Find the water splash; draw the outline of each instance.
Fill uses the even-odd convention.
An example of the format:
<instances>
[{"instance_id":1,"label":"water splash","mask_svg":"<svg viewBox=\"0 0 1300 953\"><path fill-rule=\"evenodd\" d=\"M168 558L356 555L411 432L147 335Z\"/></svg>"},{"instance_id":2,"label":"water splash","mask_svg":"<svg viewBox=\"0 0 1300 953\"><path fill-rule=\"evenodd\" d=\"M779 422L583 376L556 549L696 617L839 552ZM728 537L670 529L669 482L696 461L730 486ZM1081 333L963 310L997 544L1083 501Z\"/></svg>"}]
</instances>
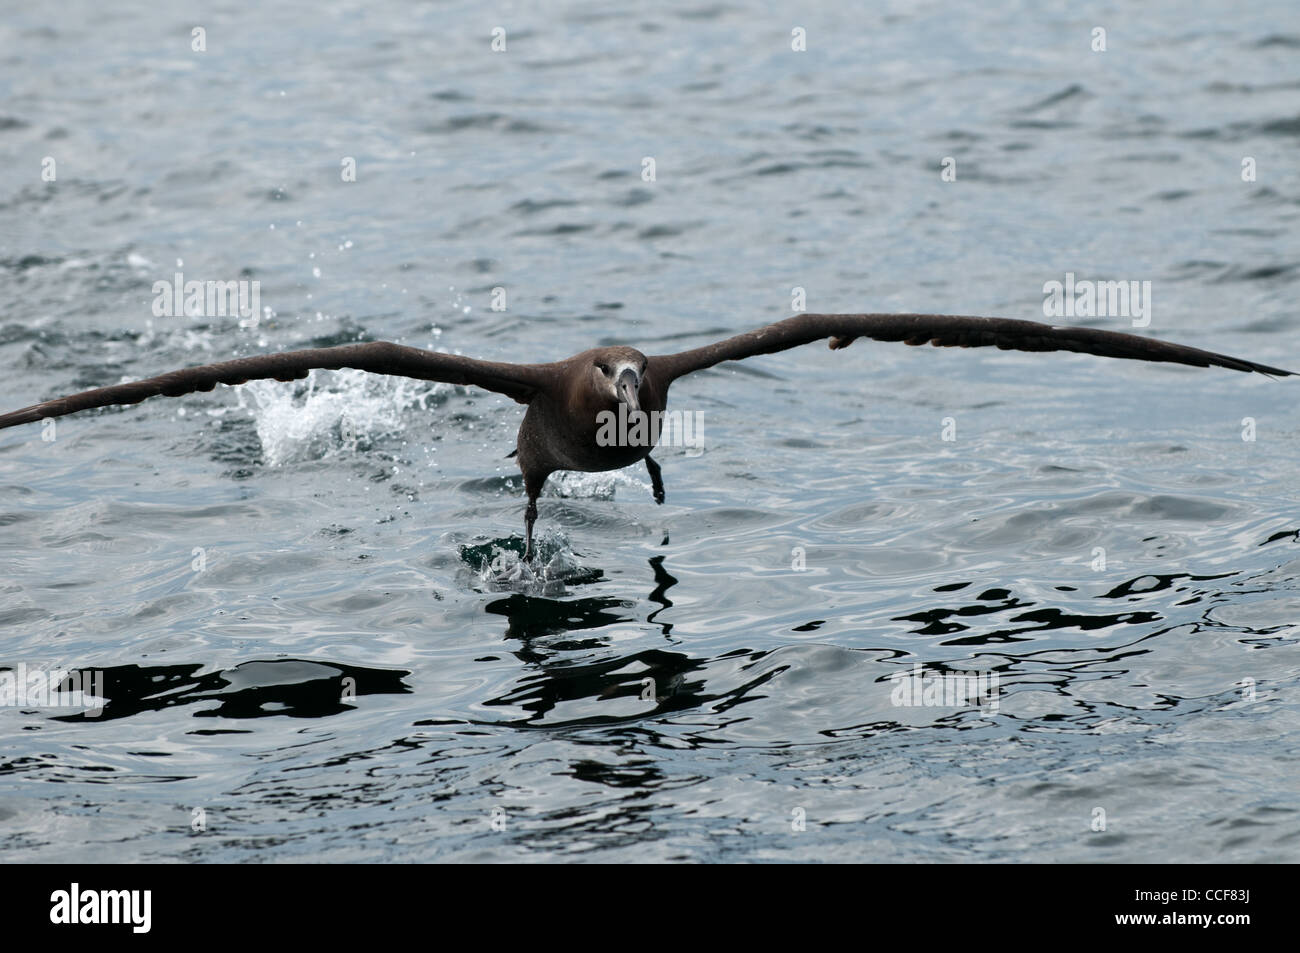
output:
<instances>
[{"instance_id":1,"label":"water splash","mask_svg":"<svg viewBox=\"0 0 1300 953\"><path fill-rule=\"evenodd\" d=\"M549 476L542 495L563 498L609 500L613 500L618 486L630 487L641 493L650 494L652 489L649 484L630 477L622 471L612 471L593 473L570 471L559 471Z\"/></svg>"},{"instance_id":2,"label":"water splash","mask_svg":"<svg viewBox=\"0 0 1300 953\"><path fill-rule=\"evenodd\" d=\"M411 410L428 410L432 399L453 386L409 379L374 375L353 368L334 371L311 371L303 383L295 387L268 380L253 380L236 390L239 406L252 416L267 465L278 466L291 462L353 453L377 436L403 431Z\"/></svg>"},{"instance_id":3,"label":"water splash","mask_svg":"<svg viewBox=\"0 0 1300 953\"><path fill-rule=\"evenodd\" d=\"M523 541L516 537L460 546L460 556L466 567L462 582L481 591L514 592L530 596L562 597L567 594L569 585L579 585L594 582L603 575L601 570L583 566L569 545L568 537L561 531L552 529L539 533L535 538L536 553L531 564L522 560Z\"/></svg>"}]
</instances>

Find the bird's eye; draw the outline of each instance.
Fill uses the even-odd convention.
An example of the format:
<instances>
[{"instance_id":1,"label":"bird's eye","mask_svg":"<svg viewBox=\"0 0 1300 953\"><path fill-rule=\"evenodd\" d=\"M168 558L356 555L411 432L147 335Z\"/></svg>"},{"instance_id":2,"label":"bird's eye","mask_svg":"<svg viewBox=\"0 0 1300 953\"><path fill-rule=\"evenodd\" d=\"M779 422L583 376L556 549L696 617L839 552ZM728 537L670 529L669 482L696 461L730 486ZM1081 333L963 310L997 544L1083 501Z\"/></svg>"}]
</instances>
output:
<instances>
[{"instance_id":1,"label":"bird's eye","mask_svg":"<svg viewBox=\"0 0 1300 953\"><path fill-rule=\"evenodd\" d=\"M608 376L610 373L610 369L608 365L603 363L600 363L595 366L605 375Z\"/></svg>"}]
</instances>

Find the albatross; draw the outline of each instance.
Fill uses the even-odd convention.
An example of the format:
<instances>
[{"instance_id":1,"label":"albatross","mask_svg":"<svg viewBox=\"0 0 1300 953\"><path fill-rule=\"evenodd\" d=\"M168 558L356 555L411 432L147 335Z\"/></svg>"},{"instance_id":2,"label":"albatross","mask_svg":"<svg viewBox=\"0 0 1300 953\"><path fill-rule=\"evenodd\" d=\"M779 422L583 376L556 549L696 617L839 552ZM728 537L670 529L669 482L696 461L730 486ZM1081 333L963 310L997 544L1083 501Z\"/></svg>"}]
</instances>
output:
<instances>
[{"instance_id":1,"label":"albatross","mask_svg":"<svg viewBox=\"0 0 1300 953\"><path fill-rule=\"evenodd\" d=\"M624 468L644 459L657 504L665 498L661 469L650 455L658 440L658 427L633 428L636 439L608 440L607 413L643 414L660 421L671 385L682 376L727 362L781 351L828 338L831 350L846 348L857 338L943 347L987 347L1023 351L1068 351L1116 358L1222 368L1277 377L1292 376L1295 372L1153 338L1093 328L1058 326L1018 319L955 315L907 314L821 314L805 313L708 345L672 354L648 356L633 348L622 346L595 347L558 362L530 364L491 362L380 341L274 353L190 367L146 379L104 387L46 401L0 416L0 429L111 405L133 404L154 396L174 397L256 379L298 380L313 370L350 368L378 374L480 387L527 405L514 452L528 497L525 512L525 562L532 560L537 501L548 475L561 470L598 472Z\"/></svg>"}]
</instances>

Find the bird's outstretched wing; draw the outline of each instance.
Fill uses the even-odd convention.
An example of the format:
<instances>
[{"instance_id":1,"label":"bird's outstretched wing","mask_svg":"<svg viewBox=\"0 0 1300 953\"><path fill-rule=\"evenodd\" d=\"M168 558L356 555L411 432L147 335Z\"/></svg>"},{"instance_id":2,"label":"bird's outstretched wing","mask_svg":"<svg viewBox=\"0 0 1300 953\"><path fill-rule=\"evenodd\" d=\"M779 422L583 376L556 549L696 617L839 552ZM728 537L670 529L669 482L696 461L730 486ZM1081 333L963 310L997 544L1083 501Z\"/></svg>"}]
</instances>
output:
<instances>
[{"instance_id":1,"label":"bird's outstretched wing","mask_svg":"<svg viewBox=\"0 0 1300 953\"><path fill-rule=\"evenodd\" d=\"M178 396L198 391L211 391L217 384L236 385L255 379L294 380L304 378L310 370L352 368L380 374L475 386L505 394L520 403L528 403L549 379L542 366L487 362L454 355L428 351L381 341L268 354L182 369L148 379L109 386L39 403L10 413L0 415L0 429L103 406L135 403L154 396Z\"/></svg>"},{"instance_id":2,"label":"bird's outstretched wing","mask_svg":"<svg viewBox=\"0 0 1300 953\"><path fill-rule=\"evenodd\" d=\"M680 376L724 362L780 351L829 337L831 349L846 347L859 337L917 345L985 347L1025 351L1072 351L1109 357L1182 364L1203 367L1214 366L1278 376L1291 376L1292 372L1204 350L1132 334L1082 327L1055 326L1026 320L953 315L901 314L803 314L706 346L674 354L650 357L650 374L664 387Z\"/></svg>"}]
</instances>

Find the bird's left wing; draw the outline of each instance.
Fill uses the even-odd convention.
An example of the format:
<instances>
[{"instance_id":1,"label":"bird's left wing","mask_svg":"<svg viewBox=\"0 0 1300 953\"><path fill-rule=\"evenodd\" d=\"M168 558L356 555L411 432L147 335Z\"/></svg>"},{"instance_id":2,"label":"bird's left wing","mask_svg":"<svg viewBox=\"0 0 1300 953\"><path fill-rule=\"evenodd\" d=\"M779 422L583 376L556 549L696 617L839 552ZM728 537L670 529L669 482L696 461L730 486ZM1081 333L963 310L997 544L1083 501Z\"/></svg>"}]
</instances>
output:
<instances>
[{"instance_id":1,"label":"bird's left wing","mask_svg":"<svg viewBox=\"0 0 1300 953\"><path fill-rule=\"evenodd\" d=\"M931 344L944 347L995 347L1007 350L1034 351L1071 351L1116 358L1175 363L1201 367L1215 366L1276 376L1291 376L1294 372L1154 338L1092 328L1049 325L1032 321L991 317L915 314L803 314L706 346L674 354L650 357L650 374L664 386L679 377L720 363L780 351L829 337L831 349L845 348L858 337L916 345Z\"/></svg>"}]
</instances>

